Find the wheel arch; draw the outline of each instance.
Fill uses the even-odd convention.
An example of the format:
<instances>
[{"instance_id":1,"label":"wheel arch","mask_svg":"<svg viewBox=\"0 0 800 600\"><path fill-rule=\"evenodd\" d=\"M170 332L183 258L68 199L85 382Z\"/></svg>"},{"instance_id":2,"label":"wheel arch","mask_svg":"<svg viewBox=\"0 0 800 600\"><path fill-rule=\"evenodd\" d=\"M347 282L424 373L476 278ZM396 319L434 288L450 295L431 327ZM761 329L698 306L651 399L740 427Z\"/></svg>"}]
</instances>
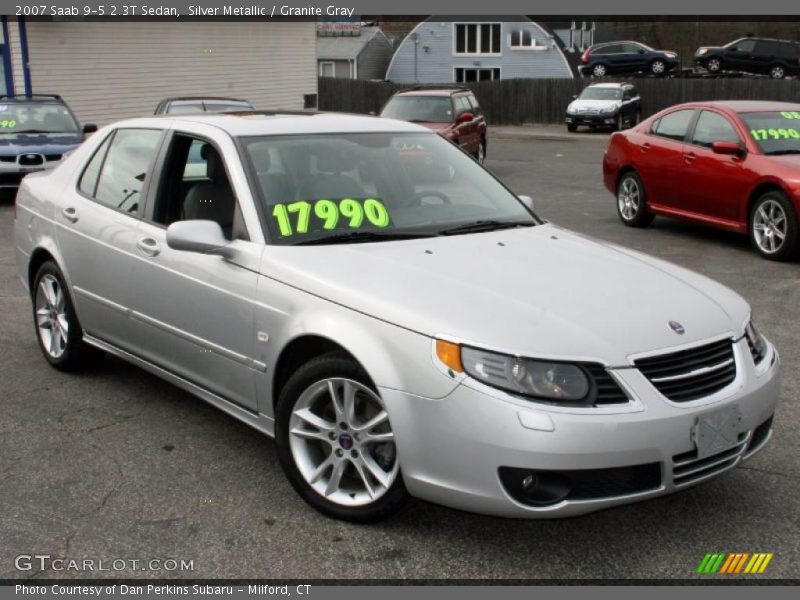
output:
<instances>
[{"instance_id":1,"label":"wheel arch","mask_svg":"<svg viewBox=\"0 0 800 600\"><path fill-rule=\"evenodd\" d=\"M66 279L66 275L60 261L57 259L56 254L53 249L47 246L38 246L33 251L30 256L28 263L27 276L28 289L30 294L33 294L34 282L37 273L43 264L48 261L53 261L61 272L63 277Z\"/></svg>"},{"instance_id":2,"label":"wheel arch","mask_svg":"<svg viewBox=\"0 0 800 600\"><path fill-rule=\"evenodd\" d=\"M750 232L750 224L753 208L757 200L766 193L773 191L778 191L786 195L795 206L796 211L800 216L800 210L798 210L798 202L794 200L792 195L777 181L767 180L759 183L755 186L749 195L744 215L742 215L742 219L745 224L745 231Z\"/></svg>"}]
</instances>

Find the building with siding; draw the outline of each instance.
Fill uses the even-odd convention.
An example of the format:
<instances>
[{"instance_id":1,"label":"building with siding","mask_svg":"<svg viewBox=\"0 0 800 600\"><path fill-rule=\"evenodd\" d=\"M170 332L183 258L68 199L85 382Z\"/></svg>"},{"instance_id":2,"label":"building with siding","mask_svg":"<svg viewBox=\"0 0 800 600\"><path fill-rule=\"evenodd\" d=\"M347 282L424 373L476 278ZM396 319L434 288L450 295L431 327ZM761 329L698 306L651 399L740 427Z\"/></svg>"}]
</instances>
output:
<instances>
[{"instance_id":1,"label":"building with siding","mask_svg":"<svg viewBox=\"0 0 800 600\"><path fill-rule=\"evenodd\" d=\"M318 23L317 56L319 76L368 80L373 79L383 80L394 50L391 40L387 37L379 26L363 26L359 23L339 23Z\"/></svg>"},{"instance_id":2,"label":"building with siding","mask_svg":"<svg viewBox=\"0 0 800 600\"><path fill-rule=\"evenodd\" d=\"M432 16L415 27L398 47L387 70L386 79L398 83L434 84L518 78L574 78L574 70L566 56L563 40L544 24L533 22L527 16L471 17Z\"/></svg>"},{"instance_id":3,"label":"building with siding","mask_svg":"<svg viewBox=\"0 0 800 600\"><path fill-rule=\"evenodd\" d=\"M66 100L81 121L102 125L119 119L152 114L159 101L168 96L193 95L229 96L248 100L259 108L301 109L317 103L316 24L311 21L120 21L70 20L26 21L3 17L3 79L6 89L20 95L30 92L59 94Z\"/></svg>"}]
</instances>

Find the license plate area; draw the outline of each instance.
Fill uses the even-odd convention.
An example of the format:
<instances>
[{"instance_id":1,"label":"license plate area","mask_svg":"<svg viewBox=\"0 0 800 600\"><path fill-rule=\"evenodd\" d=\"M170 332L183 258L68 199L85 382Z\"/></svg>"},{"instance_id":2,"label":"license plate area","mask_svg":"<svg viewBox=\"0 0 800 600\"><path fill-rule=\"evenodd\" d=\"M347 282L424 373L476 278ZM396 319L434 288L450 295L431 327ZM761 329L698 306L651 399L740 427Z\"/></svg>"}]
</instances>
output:
<instances>
[{"instance_id":1,"label":"license plate area","mask_svg":"<svg viewBox=\"0 0 800 600\"><path fill-rule=\"evenodd\" d=\"M719 410L702 415L698 417L691 431L691 437L697 448L697 458L702 459L735 447L738 443L738 437L741 430L742 417L738 405L732 405Z\"/></svg>"}]
</instances>

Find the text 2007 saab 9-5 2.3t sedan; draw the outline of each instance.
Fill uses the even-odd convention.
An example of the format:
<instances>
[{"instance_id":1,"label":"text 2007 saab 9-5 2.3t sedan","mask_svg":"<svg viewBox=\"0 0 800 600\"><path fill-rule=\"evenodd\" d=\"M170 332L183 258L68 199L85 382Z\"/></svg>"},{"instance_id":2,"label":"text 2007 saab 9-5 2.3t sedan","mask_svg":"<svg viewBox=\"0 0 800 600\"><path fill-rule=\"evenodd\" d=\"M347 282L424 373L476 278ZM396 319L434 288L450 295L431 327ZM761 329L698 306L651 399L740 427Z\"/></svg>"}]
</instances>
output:
<instances>
[{"instance_id":1,"label":"text 2007 saab 9-5 2.3t sedan","mask_svg":"<svg viewBox=\"0 0 800 600\"><path fill-rule=\"evenodd\" d=\"M389 119L327 114L233 113L134 119L105 127L50 173L25 177L16 202L15 245L20 277L31 293L36 335L46 360L64 371L84 367L109 352L153 372L275 438L280 461L292 485L307 502L329 516L363 522L388 517L411 495L457 508L495 515L536 518L574 515L673 492L719 474L759 451L768 442L778 394L779 355L753 324L749 306L739 295L700 275L621 247L599 243L538 219L528 197L517 197L467 154L425 127ZM187 169L188 157L200 155L206 170Z\"/></svg>"}]
</instances>

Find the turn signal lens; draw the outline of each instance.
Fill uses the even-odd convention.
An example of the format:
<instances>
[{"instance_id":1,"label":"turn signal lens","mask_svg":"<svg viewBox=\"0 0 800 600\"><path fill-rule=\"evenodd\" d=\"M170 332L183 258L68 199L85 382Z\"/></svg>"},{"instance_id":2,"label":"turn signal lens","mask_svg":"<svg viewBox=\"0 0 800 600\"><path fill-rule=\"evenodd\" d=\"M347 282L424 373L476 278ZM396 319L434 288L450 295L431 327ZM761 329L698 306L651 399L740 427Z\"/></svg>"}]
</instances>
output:
<instances>
[{"instance_id":1,"label":"turn signal lens","mask_svg":"<svg viewBox=\"0 0 800 600\"><path fill-rule=\"evenodd\" d=\"M442 340L436 339L436 354L440 361L454 371L459 373L463 372L463 367L461 361L461 354L460 345Z\"/></svg>"}]
</instances>

